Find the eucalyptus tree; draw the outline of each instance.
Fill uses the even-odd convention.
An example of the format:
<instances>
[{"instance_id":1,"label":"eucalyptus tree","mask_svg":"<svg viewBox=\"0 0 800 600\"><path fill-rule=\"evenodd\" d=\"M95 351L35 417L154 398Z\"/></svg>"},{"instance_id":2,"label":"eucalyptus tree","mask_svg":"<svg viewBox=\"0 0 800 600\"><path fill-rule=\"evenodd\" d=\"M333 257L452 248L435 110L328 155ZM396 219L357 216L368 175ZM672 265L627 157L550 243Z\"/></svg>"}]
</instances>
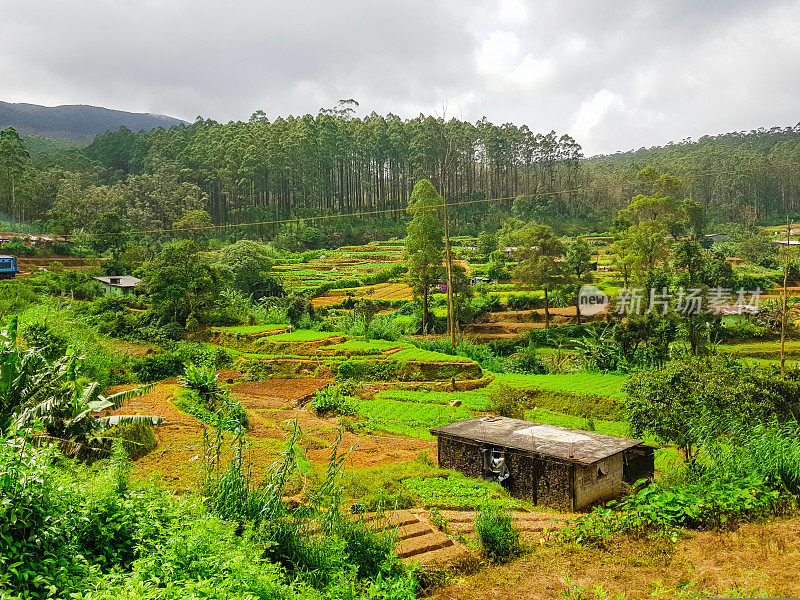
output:
<instances>
[{"instance_id":1,"label":"eucalyptus tree","mask_svg":"<svg viewBox=\"0 0 800 600\"><path fill-rule=\"evenodd\" d=\"M412 192L407 211L413 217L407 226L406 251L408 263L408 274L415 296L422 298L422 328L423 334L427 333L429 317L429 293L441 270L444 248L444 230L442 218L442 205L444 201L430 181L423 179L416 184Z\"/></svg>"}]
</instances>

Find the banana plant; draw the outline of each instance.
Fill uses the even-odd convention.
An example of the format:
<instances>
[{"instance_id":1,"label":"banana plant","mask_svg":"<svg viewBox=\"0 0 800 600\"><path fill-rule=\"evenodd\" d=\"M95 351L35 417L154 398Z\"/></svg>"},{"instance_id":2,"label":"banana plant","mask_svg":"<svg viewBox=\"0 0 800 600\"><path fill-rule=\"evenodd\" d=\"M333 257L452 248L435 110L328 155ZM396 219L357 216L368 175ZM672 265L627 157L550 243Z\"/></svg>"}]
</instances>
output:
<instances>
[{"instance_id":1,"label":"banana plant","mask_svg":"<svg viewBox=\"0 0 800 600\"><path fill-rule=\"evenodd\" d=\"M106 396L101 394L98 382L83 383L78 376L81 361L72 348L68 348L65 355L53 361L46 360L35 348L21 349L17 343L17 320L14 316L6 330L0 333L0 426L6 429L10 424L32 431L42 431L45 435L31 436L32 443L42 444L56 442L65 453L75 456L87 456L108 446L108 438L102 434L113 426L133 424L157 425L164 421L161 417L137 415L114 415L96 416L97 412L117 410L124 402L148 392L154 384L148 385Z\"/></svg>"}]
</instances>

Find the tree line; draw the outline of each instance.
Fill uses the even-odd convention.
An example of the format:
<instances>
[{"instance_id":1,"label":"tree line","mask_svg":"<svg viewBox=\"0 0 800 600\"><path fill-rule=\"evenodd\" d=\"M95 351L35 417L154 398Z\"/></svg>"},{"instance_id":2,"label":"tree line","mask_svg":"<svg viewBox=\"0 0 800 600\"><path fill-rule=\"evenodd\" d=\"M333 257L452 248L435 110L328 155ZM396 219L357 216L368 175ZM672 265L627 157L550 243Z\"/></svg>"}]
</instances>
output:
<instances>
[{"instance_id":1,"label":"tree line","mask_svg":"<svg viewBox=\"0 0 800 600\"><path fill-rule=\"evenodd\" d=\"M246 122L219 123L199 117L194 124L134 133L124 128L98 136L85 148L35 142L31 153L13 129L4 130L0 139L0 220L33 223L61 233L89 232L104 213L115 212L130 231L172 229L189 211L208 212L207 225L268 223L272 225L237 228L235 236L273 238L286 229L272 222L296 219L314 219L313 226L329 234L347 228L374 232L380 219L380 231L402 235L408 202L415 183L427 178L450 203L461 203L450 214L454 234L477 234L482 228L497 229L508 216L551 224L559 234L606 229L633 196L651 193L653 183L637 176L647 166L672 175L666 195L693 199L702 205L709 222L765 222L800 210L800 129L796 127L730 134L586 160L576 139L553 132L543 134L510 123L495 125L484 118L475 123L423 115L409 120L390 114L355 117L357 103L347 101L314 115L269 119L259 111ZM345 214L354 216L349 220L323 221L323 217ZM204 219L189 221L203 226Z\"/></svg>"}]
</instances>

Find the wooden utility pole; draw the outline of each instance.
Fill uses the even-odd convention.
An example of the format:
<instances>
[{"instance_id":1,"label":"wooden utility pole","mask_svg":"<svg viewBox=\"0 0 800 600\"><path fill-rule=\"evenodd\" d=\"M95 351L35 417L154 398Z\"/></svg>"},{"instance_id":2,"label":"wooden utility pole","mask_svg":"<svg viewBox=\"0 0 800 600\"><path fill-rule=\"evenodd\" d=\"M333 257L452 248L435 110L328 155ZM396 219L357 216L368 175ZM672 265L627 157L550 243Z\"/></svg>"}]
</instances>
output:
<instances>
[{"instance_id":1,"label":"wooden utility pole","mask_svg":"<svg viewBox=\"0 0 800 600\"><path fill-rule=\"evenodd\" d=\"M449 231L449 220L446 194L450 163L454 150L454 144L453 139L448 137L445 133L446 106L444 106L440 120L440 136L442 145L445 149L440 171L440 189L443 200L445 245L446 286L448 311L448 335L453 349L457 344L457 333L458 327L456 321L453 292L452 261Z\"/></svg>"},{"instance_id":2,"label":"wooden utility pole","mask_svg":"<svg viewBox=\"0 0 800 600\"><path fill-rule=\"evenodd\" d=\"M785 335L788 306L788 301L787 286L789 262L789 251L791 246L790 241L790 225L789 218L787 215L787 240L782 296L781 329L780 364L781 377L785 377Z\"/></svg>"},{"instance_id":3,"label":"wooden utility pole","mask_svg":"<svg viewBox=\"0 0 800 600\"><path fill-rule=\"evenodd\" d=\"M457 346L457 326L455 322L455 318L452 277L452 262L449 231L447 202L445 198L444 205L444 222L445 244L445 255L447 286L448 318L448 333L452 347Z\"/></svg>"}]
</instances>

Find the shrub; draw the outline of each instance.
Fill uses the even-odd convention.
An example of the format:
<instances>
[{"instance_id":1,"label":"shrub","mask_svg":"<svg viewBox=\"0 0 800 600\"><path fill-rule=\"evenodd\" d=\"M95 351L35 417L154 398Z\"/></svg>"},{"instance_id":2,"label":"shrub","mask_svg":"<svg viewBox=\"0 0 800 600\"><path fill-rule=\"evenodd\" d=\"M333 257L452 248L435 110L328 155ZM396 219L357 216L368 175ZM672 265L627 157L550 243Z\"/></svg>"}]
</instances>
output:
<instances>
[{"instance_id":1,"label":"shrub","mask_svg":"<svg viewBox=\"0 0 800 600\"><path fill-rule=\"evenodd\" d=\"M184 375L177 380L179 384L188 389L192 390L198 394L200 398L209 410L214 411L222 400L226 398L227 393L217 381L217 375L214 367L202 367L194 364L190 364L185 367Z\"/></svg>"},{"instance_id":2,"label":"shrub","mask_svg":"<svg viewBox=\"0 0 800 600\"><path fill-rule=\"evenodd\" d=\"M358 411L355 399L350 396L343 394L340 387L335 384L326 387L317 391L312 401L312 406L318 414L326 414L333 413L348 416L356 415Z\"/></svg>"},{"instance_id":3,"label":"shrub","mask_svg":"<svg viewBox=\"0 0 800 600\"><path fill-rule=\"evenodd\" d=\"M403 334L402 327L398 322L389 315L377 315L370 321L367 332L368 339L379 339L391 341L397 341Z\"/></svg>"},{"instance_id":4,"label":"shrub","mask_svg":"<svg viewBox=\"0 0 800 600\"><path fill-rule=\"evenodd\" d=\"M158 442L152 427L148 424L134 423L133 424L121 425L113 427L105 431L104 435L110 438L121 440L123 446L127 452L130 459L134 460L143 456L152 450L157 446Z\"/></svg>"},{"instance_id":5,"label":"shrub","mask_svg":"<svg viewBox=\"0 0 800 600\"><path fill-rule=\"evenodd\" d=\"M491 503L484 503L480 508L475 520L475 528L484 553L489 559L498 562L505 562L517 556L521 551L519 539L519 531L514 528L512 517L508 510Z\"/></svg>"},{"instance_id":6,"label":"shrub","mask_svg":"<svg viewBox=\"0 0 800 600\"><path fill-rule=\"evenodd\" d=\"M511 309L516 310L529 310L540 307L542 301L538 298L534 296L523 294L513 295L508 297L508 304Z\"/></svg>"},{"instance_id":7,"label":"shrub","mask_svg":"<svg viewBox=\"0 0 800 600\"><path fill-rule=\"evenodd\" d=\"M503 364L503 371L507 373L532 374L544 374L548 373L548 369L544 362L539 358L537 350L533 344L529 343L507 358Z\"/></svg>"},{"instance_id":8,"label":"shrub","mask_svg":"<svg viewBox=\"0 0 800 600\"><path fill-rule=\"evenodd\" d=\"M500 385L491 392L489 399L488 410L494 414L501 416L517 419L524 419L525 410L530 402L527 393L523 390L516 388L511 388L505 385Z\"/></svg>"},{"instance_id":9,"label":"shrub","mask_svg":"<svg viewBox=\"0 0 800 600\"><path fill-rule=\"evenodd\" d=\"M29 347L36 348L46 359L51 360L63 356L67 348L68 344L67 340L61 335L55 332L48 326L46 322L36 322L23 325L22 330L22 336Z\"/></svg>"},{"instance_id":10,"label":"shrub","mask_svg":"<svg viewBox=\"0 0 800 600\"><path fill-rule=\"evenodd\" d=\"M350 379L356 381L390 381L397 378L401 365L398 361L393 360L383 361L370 361L348 360L341 363L338 368L337 374L337 378L346 379Z\"/></svg>"},{"instance_id":11,"label":"shrub","mask_svg":"<svg viewBox=\"0 0 800 600\"><path fill-rule=\"evenodd\" d=\"M133 369L140 381L145 382L159 381L176 375L183 371L184 365L180 357L173 353L165 353L159 355L151 356L147 356L134 365Z\"/></svg>"},{"instance_id":12,"label":"shrub","mask_svg":"<svg viewBox=\"0 0 800 600\"><path fill-rule=\"evenodd\" d=\"M221 399L214 410L210 410L208 404L193 390L180 390L175 396L174 403L177 408L206 424L227 431L237 431L242 428L246 429L249 425L249 418L241 403L226 396Z\"/></svg>"}]
</instances>

